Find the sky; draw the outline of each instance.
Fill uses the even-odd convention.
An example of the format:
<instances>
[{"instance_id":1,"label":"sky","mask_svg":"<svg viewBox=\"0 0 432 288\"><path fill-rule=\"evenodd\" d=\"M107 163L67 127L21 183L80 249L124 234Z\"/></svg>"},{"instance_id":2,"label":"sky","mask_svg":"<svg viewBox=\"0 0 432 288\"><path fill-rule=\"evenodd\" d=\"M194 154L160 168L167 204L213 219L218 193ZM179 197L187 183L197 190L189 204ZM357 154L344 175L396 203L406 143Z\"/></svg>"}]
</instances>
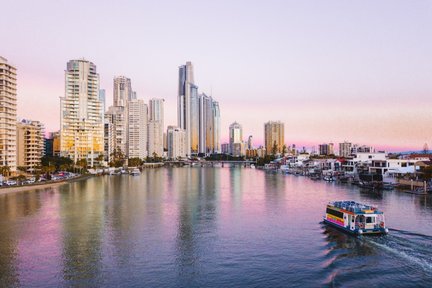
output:
<instances>
[{"instance_id":1,"label":"sky","mask_svg":"<svg viewBox=\"0 0 432 288\"><path fill-rule=\"evenodd\" d=\"M265 1L244 0L218 1L143 1L137 0L111 1L18 0L2 2L0 22L0 54L18 68L18 117L43 121L47 131L59 130L60 108L59 97L64 96L64 71L68 60L84 58L96 64L101 81L100 85L107 93L107 107L112 105L113 76L123 75L129 77L138 97L147 101L153 97L165 99L165 125L177 125L177 111L178 67L188 61L193 61L195 80L200 92L211 94L220 105L222 142L228 141L228 127L234 120L242 124L245 141L252 134L255 145L262 144L264 136L264 122L280 120L285 123L285 141L287 145L312 147L321 143L346 141L373 146L390 151L422 149L425 142L432 146L432 1L286 1L269 0Z\"/></svg>"}]
</instances>

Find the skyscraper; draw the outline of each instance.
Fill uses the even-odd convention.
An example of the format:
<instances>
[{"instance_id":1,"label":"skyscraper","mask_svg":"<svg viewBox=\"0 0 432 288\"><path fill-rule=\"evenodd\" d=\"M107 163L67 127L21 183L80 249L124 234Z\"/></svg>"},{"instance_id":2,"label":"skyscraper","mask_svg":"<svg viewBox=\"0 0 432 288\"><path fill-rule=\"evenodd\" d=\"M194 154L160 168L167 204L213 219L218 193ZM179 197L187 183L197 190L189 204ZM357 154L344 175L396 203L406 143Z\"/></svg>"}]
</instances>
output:
<instances>
[{"instance_id":1,"label":"skyscraper","mask_svg":"<svg viewBox=\"0 0 432 288\"><path fill-rule=\"evenodd\" d=\"M149 102L149 120L152 121L160 121L162 124L163 127L164 121L164 99L156 98L151 98Z\"/></svg>"},{"instance_id":2,"label":"skyscraper","mask_svg":"<svg viewBox=\"0 0 432 288\"><path fill-rule=\"evenodd\" d=\"M118 76L113 78L113 106L110 106L105 114L105 116L111 124L111 128L113 131L112 136L113 138L110 142L114 143L110 148L111 152L108 153L111 154L114 150L119 151L123 154L125 158L129 157L128 130L129 127L128 122L129 117L128 114L128 101L136 98L136 94L132 90L131 79L124 76Z\"/></svg>"},{"instance_id":3,"label":"skyscraper","mask_svg":"<svg viewBox=\"0 0 432 288\"><path fill-rule=\"evenodd\" d=\"M242 127L239 123L235 122L229 126L229 128L230 154L234 156L241 156L242 154L242 144L244 147L242 131Z\"/></svg>"},{"instance_id":4,"label":"skyscraper","mask_svg":"<svg viewBox=\"0 0 432 288\"><path fill-rule=\"evenodd\" d=\"M16 110L17 96L16 82L17 78L16 68L8 63L7 59L0 56L0 127L3 129L0 129L0 165L10 167L10 171L16 171L17 164L16 153L16 120L17 114Z\"/></svg>"},{"instance_id":5,"label":"skyscraper","mask_svg":"<svg viewBox=\"0 0 432 288\"><path fill-rule=\"evenodd\" d=\"M103 117L102 104L99 98L99 76L96 71L96 65L91 62L83 60L72 60L67 63L67 68L65 72L65 96L61 98L61 130L60 145L61 155L73 159L75 163L79 160L86 159L91 167L94 165L94 161L99 155L103 154L104 149L103 136Z\"/></svg>"},{"instance_id":6,"label":"skyscraper","mask_svg":"<svg viewBox=\"0 0 432 288\"><path fill-rule=\"evenodd\" d=\"M157 156L162 157L163 155L163 145L164 139L163 141L164 131L164 99L153 98L149 100L150 113L149 111L148 132L148 153L151 158L155 153Z\"/></svg>"},{"instance_id":7,"label":"skyscraper","mask_svg":"<svg viewBox=\"0 0 432 288\"><path fill-rule=\"evenodd\" d=\"M100 89L99 92L99 100L101 101L102 105L102 110L105 114L106 110L106 93L105 89Z\"/></svg>"},{"instance_id":8,"label":"skyscraper","mask_svg":"<svg viewBox=\"0 0 432 288\"><path fill-rule=\"evenodd\" d=\"M199 153L210 154L220 152L220 114L218 102L214 101L212 97L202 93L199 97Z\"/></svg>"},{"instance_id":9,"label":"skyscraper","mask_svg":"<svg viewBox=\"0 0 432 288\"><path fill-rule=\"evenodd\" d=\"M265 139L265 146L267 153L267 154L280 153L282 152L284 144L284 123L283 123L279 121L270 121L266 123L265 123L264 127L265 133L264 137ZM276 150L275 152L273 148L276 144Z\"/></svg>"},{"instance_id":10,"label":"skyscraper","mask_svg":"<svg viewBox=\"0 0 432 288\"><path fill-rule=\"evenodd\" d=\"M148 157L152 157L156 156L161 157L163 156L163 132L161 128L161 122L157 121L149 121L148 124Z\"/></svg>"},{"instance_id":11,"label":"skyscraper","mask_svg":"<svg viewBox=\"0 0 432 288\"><path fill-rule=\"evenodd\" d=\"M147 106L142 99L132 99L128 101L128 158L133 158L137 157L141 159L145 158L147 155L147 122L148 117Z\"/></svg>"},{"instance_id":12,"label":"skyscraper","mask_svg":"<svg viewBox=\"0 0 432 288\"><path fill-rule=\"evenodd\" d=\"M213 153L221 153L220 131L221 127L220 122L220 112L219 103L215 101L213 101L213 107L214 135L213 139L214 141L214 149Z\"/></svg>"},{"instance_id":13,"label":"skyscraper","mask_svg":"<svg viewBox=\"0 0 432 288\"><path fill-rule=\"evenodd\" d=\"M197 87L194 83L193 67L191 62L187 62L186 65L179 66L179 76L178 99L178 124L179 128L184 129L186 134L186 154L190 157L192 150L192 146L197 149L195 152L198 152L198 127L197 123L191 124L192 103L197 105L195 109L198 109L197 96ZM195 129L194 139L194 143L192 143L192 134L191 129ZM192 102L192 97L194 99ZM196 113L196 117L198 117Z\"/></svg>"},{"instance_id":14,"label":"skyscraper","mask_svg":"<svg viewBox=\"0 0 432 288\"><path fill-rule=\"evenodd\" d=\"M220 115L219 104L210 97L203 93L199 95L198 90L198 86L194 84L193 73L193 67L191 62L187 62L186 65L179 66L179 79L178 102L178 127L186 131L187 155L202 153L213 153L221 151L220 138Z\"/></svg>"},{"instance_id":15,"label":"skyscraper","mask_svg":"<svg viewBox=\"0 0 432 288\"><path fill-rule=\"evenodd\" d=\"M118 76L114 78L113 95L113 106L120 106L124 107L127 106L127 101L131 100L134 94L133 93L131 85L131 79L124 76Z\"/></svg>"},{"instance_id":16,"label":"skyscraper","mask_svg":"<svg viewBox=\"0 0 432 288\"><path fill-rule=\"evenodd\" d=\"M213 105L213 101L211 97L203 93L199 97L199 153L212 153L214 149L214 132Z\"/></svg>"}]
</instances>

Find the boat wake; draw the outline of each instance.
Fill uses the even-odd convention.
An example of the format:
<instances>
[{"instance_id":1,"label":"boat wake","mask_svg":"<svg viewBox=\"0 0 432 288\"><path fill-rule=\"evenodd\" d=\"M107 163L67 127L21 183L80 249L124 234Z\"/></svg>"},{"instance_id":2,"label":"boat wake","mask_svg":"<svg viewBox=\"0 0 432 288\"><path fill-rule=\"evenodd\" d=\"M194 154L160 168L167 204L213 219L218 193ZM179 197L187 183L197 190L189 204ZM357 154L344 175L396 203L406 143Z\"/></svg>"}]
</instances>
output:
<instances>
[{"instance_id":1,"label":"boat wake","mask_svg":"<svg viewBox=\"0 0 432 288\"><path fill-rule=\"evenodd\" d=\"M407 261L418 266L428 272L432 272L432 236L415 233L412 232L394 229L390 229L390 234L380 237L361 237L362 241L380 248L390 253L396 257L402 258Z\"/></svg>"},{"instance_id":2,"label":"boat wake","mask_svg":"<svg viewBox=\"0 0 432 288\"><path fill-rule=\"evenodd\" d=\"M327 243L323 247L322 261L323 275L323 284L330 287L339 286L355 287L360 286L384 286L395 287L394 283L405 283L409 280L410 285L400 287L429 287L432 280L432 236L394 229L390 229L390 234L378 236L352 236L324 224L323 236ZM367 279L357 275L368 275Z\"/></svg>"}]
</instances>

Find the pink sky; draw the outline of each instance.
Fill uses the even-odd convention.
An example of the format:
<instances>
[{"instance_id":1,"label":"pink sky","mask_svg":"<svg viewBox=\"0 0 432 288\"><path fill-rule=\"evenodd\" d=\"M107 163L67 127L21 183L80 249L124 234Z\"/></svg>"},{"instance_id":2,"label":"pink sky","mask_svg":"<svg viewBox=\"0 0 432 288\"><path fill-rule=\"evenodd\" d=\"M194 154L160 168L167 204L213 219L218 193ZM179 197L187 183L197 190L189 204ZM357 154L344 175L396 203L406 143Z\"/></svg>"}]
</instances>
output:
<instances>
[{"instance_id":1,"label":"pink sky","mask_svg":"<svg viewBox=\"0 0 432 288\"><path fill-rule=\"evenodd\" d=\"M432 27L432 2L425 1L240 1L7 1L2 4L0 27L9 27L2 30L0 53L18 68L18 116L44 122L48 132L59 128L59 97L64 95L64 69L68 60L83 57L95 63L101 78L101 88L107 89L107 106L112 105L112 80L115 75L124 75L132 79L132 85L138 96L146 101L153 97L165 98L165 125L176 124L177 84L178 66L192 60L195 68L195 79L201 92L211 93L220 104L222 121L222 140L227 141L229 123L236 121L242 124L245 137L253 134L256 144L262 143L264 123L270 120L284 121L286 144L311 147L323 142L340 142L345 140L392 150L421 149L426 141L432 147L431 135L432 111L432 39L429 32Z\"/></svg>"}]
</instances>

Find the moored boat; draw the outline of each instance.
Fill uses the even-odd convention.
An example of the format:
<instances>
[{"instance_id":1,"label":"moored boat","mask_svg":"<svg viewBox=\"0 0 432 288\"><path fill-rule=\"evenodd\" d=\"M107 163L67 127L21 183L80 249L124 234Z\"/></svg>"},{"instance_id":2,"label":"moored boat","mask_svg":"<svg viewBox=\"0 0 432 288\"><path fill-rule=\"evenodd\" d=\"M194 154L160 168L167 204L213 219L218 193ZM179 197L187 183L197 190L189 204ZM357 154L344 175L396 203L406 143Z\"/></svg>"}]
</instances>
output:
<instances>
[{"instance_id":1,"label":"moored boat","mask_svg":"<svg viewBox=\"0 0 432 288\"><path fill-rule=\"evenodd\" d=\"M384 234L388 233L388 228L385 227L385 220L383 212L378 210L377 208L370 205L361 204L354 201L334 201L327 204L326 214L324 218L324 223L325 223L338 228L346 232L357 235L372 234Z\"/></svg>"},{"instance_id":2,"label":"moored boat","mask_svg":"<svg viewBox=\"0 0 432 288\"><path fill-rule=\"evenodd\" d=\"M138 168L135 168L129 173L133 176L139 176L141 172L140 171Z\"/></svg>"}]
</instances>

